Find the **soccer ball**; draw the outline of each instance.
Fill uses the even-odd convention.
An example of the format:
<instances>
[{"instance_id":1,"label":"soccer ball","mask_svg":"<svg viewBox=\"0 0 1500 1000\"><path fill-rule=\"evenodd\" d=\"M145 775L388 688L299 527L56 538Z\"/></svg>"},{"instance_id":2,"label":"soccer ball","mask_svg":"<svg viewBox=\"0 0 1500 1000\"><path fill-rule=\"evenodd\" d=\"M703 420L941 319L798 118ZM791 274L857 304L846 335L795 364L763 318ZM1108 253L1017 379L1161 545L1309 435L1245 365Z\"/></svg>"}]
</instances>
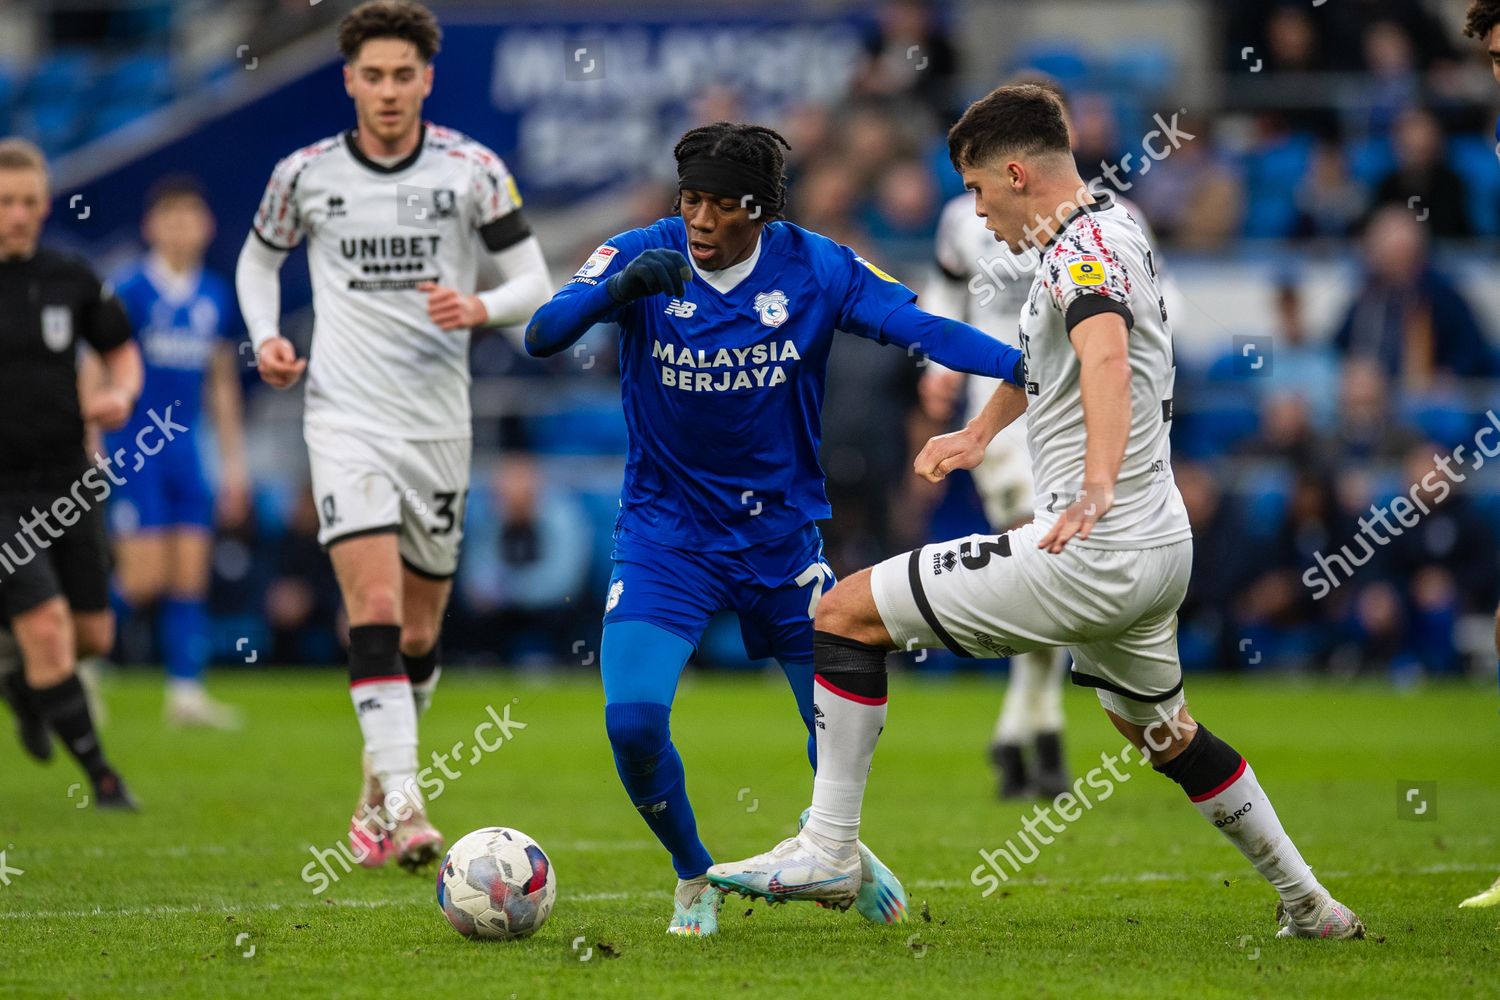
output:
<instances>
[{"instance_id":1,"label":"soccer ball","mask_svg":"<svg viewBox=\"0 0 1500 1000\"><path fill-rule=\"evenodd\" d=\"M547 919L556 900L556 877L550 860L533 839L515 829L490 827L471 832L453 844L443 859L437 875L437 902L451 925L466 938L509 940L524 938L535 932Z\"/></svg>"}]
</instances>

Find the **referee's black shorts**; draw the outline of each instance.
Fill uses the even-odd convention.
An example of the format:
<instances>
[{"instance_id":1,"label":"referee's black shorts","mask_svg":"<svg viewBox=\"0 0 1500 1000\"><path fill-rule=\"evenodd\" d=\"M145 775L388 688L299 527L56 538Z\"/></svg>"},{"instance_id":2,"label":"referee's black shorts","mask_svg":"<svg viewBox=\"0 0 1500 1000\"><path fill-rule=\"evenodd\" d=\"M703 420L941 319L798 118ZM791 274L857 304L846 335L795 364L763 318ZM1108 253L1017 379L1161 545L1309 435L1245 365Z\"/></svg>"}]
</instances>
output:
<instances>
[{"instance_id":1,"label":"referee's black shorts","mask_svg":"<svg viewBox=\"0 0 1500 1000\"><path fill-rule=\"evenodd\" d=\"M97 504L86 510L76 507L65 516L79 515L69 526L50 514L51 506L62 493L31 491L23 493L0 493L0 619L8 620L61 594L74 612L87 613L109 609L109 581L112 565L102 511ZM26 533L20 522L37 523L33 510L48 512L43 524ZM47 527L61 536L53 538Z\"/></svg>"}]
</instances>

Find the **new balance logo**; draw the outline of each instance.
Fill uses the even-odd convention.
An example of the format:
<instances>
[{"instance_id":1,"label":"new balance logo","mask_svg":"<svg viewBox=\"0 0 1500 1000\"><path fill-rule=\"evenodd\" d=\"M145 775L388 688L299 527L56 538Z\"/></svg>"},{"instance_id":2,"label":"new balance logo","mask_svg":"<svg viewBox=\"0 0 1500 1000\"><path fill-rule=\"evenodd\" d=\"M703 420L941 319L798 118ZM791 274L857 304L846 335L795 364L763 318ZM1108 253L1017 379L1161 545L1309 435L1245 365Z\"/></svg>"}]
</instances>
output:
<instances>
[{"instance_id":1,"label":"new balance logo","mask_svg":"<svg viewBox=\"0 0 1500 1000\"><path fill-rule=\"evenodd\" d=\"M677 299L672 299L664 311L668 314L681 318L689 318L693 316L696 310L696 303Z\"/></svg>"}]
</instances>

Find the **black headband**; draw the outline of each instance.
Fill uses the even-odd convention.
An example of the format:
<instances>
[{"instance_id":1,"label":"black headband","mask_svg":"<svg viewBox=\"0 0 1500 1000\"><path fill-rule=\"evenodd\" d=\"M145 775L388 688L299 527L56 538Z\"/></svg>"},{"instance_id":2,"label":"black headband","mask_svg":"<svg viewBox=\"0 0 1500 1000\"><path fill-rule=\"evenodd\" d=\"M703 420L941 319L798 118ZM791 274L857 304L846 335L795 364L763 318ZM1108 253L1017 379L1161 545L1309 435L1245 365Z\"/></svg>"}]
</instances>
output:
<instances>
[{"instance_id":1,"label":"black headband","mask_svg":"<svg viewBox=\"0 0 1500 1000\"><path fill-rule=\"evenodd\" d=\"M778 213L782 207L776 193L778 179L753 166L725 158L699 154L678 163L678 190L700 191L717 196L733 198L750 208L752 218L759 218L763 212L769 217Z\"/></svg>"}]
</instances>

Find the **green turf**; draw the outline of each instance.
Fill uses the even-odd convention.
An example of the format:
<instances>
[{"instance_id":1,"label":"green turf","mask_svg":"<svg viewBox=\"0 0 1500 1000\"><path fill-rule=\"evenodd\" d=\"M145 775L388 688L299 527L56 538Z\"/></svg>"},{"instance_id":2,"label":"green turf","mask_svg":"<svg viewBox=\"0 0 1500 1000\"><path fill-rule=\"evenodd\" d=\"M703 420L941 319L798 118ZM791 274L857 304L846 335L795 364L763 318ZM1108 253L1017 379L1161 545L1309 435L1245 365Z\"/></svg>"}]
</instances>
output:
<instances>
[{"instance_id":1,"label":"green turf","mask_svg":"<svg viewBox=\"0 0 1500 1000\"><path fill-rule=\"evenodd\" d=\"M0 996L423 997L1011 996L1284 997L1495 995L1500 909L1459 911L1454 905L1500 873L1497 719L1492 692L1457 686L1398 696L1381 687L1193 681L1194 712L1249 757L1296 841L1330 887L1368 922L1371 939L1340 943L1273 940L1272 894L1170 782L1132 766L1129 778L988 899L969 880L979 852L1018 835L1021 808L994 802L984 751L1001 689L996 682L894 680L888 728L876 757L863 836L907 882L913 920L891 928L803 905L725 904L719 937L695 942L666 936L673 872L618 786L602 730L601 697L592 684L480 675L447 677L423 731L425 749L466 741L459 777L431 806L434 819L452 838L483 825L512 825L538 838L557 866L560 897L549 923L530 941L505 944L468 943L450 929L435 906L432 875L356 870L317 896L301 876L311 845L331 846L341 837L358 788L357 729L339 671L219 677L216 689L248 712L244 734L176 733L159 725L159 686L142 674L109 679L107 745L145 806L138 816L83 810L71 762L34 766L0 730L0 837L11 884L0 886ZM767 679L688 679L673 718L705 842L725 860L766 849L790 831L810 791L799 726L784 686ZM1069 691L1070 760L1080 772L1122 745L1086 691ZM526 728L497 750L470 764L474 728L505 704ZM1397 779L1437 782L1431 822L1397 819Z\"/></svg>"}]
</instances>

